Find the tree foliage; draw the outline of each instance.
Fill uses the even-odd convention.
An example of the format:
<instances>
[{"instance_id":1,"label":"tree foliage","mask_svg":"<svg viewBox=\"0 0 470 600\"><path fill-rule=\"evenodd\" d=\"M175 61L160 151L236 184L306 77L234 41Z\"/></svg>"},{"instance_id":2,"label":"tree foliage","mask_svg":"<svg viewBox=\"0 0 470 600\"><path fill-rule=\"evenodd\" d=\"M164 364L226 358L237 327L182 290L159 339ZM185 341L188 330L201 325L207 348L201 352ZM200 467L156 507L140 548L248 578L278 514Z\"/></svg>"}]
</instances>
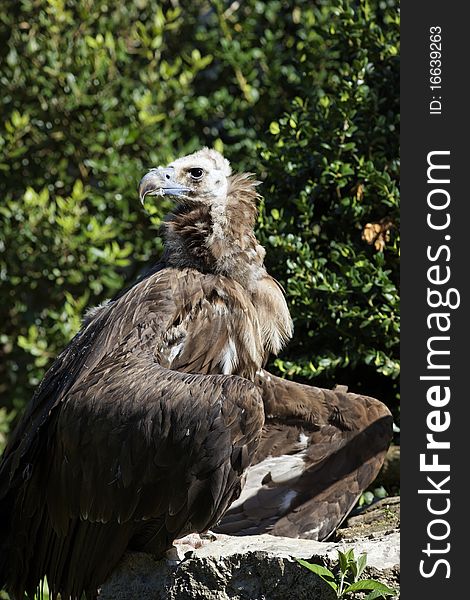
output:
<instances>
[{"instance_id":1,"label":"tree foliage","mask_svg":"<svg viewBox=\"0 0 470 600\"><path fill-rule=\"evenodd\" d=\"M208 144L223 152L237 168L256 172L264 181L258 233L268 252L268 267L285 286L296 327L295 340L275 363L281 372L318 383L345 382L370 394L377 390L393 406L398 372L398 9L396 0L323 0L171 1L132 0L115 3L104 0L0 0L1 40L0 57L1 108L4 116L0 129L0 282L1 286L0 391L6 415L22 408L55 356L76 331L85 308L113 295L161 253L158 225L171 204L165 200L149 216L142 211L135 193L138 181L146 169Z\"/></svg>"}]
</instances>

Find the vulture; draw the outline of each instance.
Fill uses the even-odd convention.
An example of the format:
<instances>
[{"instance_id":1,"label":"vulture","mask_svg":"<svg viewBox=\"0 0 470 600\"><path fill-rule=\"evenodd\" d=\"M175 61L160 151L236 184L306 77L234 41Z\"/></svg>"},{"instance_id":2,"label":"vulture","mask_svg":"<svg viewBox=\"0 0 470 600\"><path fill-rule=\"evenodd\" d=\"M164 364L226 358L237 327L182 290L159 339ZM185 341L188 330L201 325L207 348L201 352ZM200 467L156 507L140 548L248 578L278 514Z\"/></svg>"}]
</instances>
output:
<instances>
[{"instance_id":1,"label":"vulture","mask_svg":"<svg viewBox=\"0 0 470 600\"><path fill-rule=\"evenodd\" d=\"M335 529L379 471L391 436L391 416L385 405L370 397L349 393L342 387L325 390L280 379L264 369L269 356L277 353L292 336L292 322L281 285L264 268L265 251L254 235L258 195L253 174L232 174L229 162L214 150L206 148L149 171L140 182L140 197L172 195L175 207L163 222L164 251L161 260L137 282L86 315L81 329L48 370L9 441L0 465L0 583L15 600L34 595L46 576L52 599L69 600L92 599L127 549L163 555L179 537L213 530L238 535L264 532L323 540Z\"/></svg>"}]
</instances>

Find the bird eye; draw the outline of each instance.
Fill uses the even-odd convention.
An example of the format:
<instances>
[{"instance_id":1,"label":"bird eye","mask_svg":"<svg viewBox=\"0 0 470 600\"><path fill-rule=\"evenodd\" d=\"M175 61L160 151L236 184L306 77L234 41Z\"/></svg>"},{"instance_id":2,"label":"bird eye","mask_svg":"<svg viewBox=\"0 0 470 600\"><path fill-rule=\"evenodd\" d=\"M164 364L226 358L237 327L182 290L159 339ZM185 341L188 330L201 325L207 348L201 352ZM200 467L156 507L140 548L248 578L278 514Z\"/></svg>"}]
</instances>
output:
<instances>
[{"instance_id":1,"label":"bird eye","mask_svg":"<svg viewBox=\"0 0 470 600\"><path fill-rule=\"evenodd\" d=\"M202 178L204 174L204 170L201 168L193 168L188 170L191 177L195 180L198 180Z\"/></svg>"}]
</instances>

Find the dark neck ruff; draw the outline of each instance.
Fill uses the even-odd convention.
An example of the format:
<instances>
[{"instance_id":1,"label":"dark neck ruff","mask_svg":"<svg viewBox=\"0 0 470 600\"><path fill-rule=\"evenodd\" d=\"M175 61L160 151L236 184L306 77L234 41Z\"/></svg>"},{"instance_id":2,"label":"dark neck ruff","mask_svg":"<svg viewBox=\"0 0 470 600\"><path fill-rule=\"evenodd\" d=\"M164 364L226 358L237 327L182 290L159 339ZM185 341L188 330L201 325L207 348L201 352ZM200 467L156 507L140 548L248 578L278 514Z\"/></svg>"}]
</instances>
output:
<instances>
[{"instance_id":1,"label":"dark neck ruff","mask_svg":"<svg viewBox=\"0 0 470 600\"><path fill-rule=\"evenodd\" d=\"M178 206L165 220L164 225L165 250L163 258L166 265L178 268L194 268L202 272L221 274L237 280L245 286L258 277L263 269L264 250L259 244L253 232L256 215L256 199L255 183L246 176L236 175L231 178L227 199L222 211L220 206L212 205L200 200L186 201Z\"/></svg>"},{"instance_id":2,"label":"dark neck ruff","mask_svg":"<svg viewBox=\"0 0 470 600\"><path fill-rule=\"evenodd\" d=\"M165 242L165 248L163 258L164 262L170 266L181 268L190 267L205 272L210 272L215 269L215 259L205 243L212 231L212 221L209 207L199 203L186 203L177 207L174 212L168 215L164 222L163 227Z\"/></svg>"}]
</instances>

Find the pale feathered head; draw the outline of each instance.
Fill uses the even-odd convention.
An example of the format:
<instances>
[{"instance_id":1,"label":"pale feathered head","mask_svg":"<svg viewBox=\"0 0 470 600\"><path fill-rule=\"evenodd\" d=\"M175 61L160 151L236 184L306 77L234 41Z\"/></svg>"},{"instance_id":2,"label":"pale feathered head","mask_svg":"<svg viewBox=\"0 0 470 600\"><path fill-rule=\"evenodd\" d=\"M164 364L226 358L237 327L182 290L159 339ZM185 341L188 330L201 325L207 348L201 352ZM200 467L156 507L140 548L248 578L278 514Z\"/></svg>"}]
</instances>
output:
<instances>
[{"instance_id":1,"label":"pale feathered head","mask_svg":"<svg viewBox=\"0 0 470 600\"><path fill-rule=\"evenodd\" d=\"M175 160L166 167L160 167L150 170L142 179L139 186L139 193L142 203L146 195L171 195L188 198L196 198L200 201L214 202L214 200L222 200L227 197L228 179L231 174L230 162L217 151L208 148L204 148L194 153Z\"/></svg>"}]
</instances>

